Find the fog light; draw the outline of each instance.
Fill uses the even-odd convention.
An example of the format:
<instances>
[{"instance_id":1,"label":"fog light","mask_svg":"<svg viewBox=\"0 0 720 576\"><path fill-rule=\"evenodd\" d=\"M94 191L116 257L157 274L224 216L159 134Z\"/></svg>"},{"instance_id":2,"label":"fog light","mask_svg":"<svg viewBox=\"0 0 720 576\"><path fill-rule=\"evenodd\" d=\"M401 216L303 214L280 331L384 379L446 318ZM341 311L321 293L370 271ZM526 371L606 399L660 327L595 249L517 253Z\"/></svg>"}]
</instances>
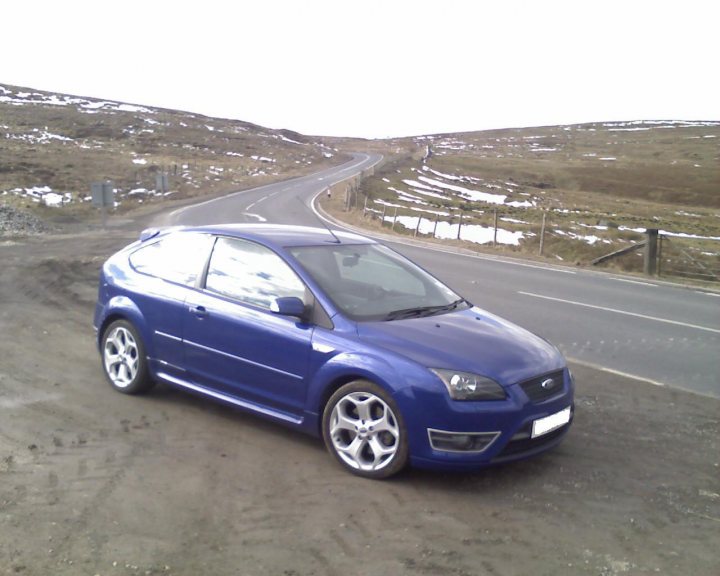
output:
<instances>
[{"instance_id":1,"label":"fog light","mask_svg":"<svg viewBox=\"0 0 720 576\"><path fill-rule=\"evenodd\" d=\"M481 452L488 448L493 441L499 436L500 432L470 433L459 433L428 429L429 440L432 448L439 451L460 452Z\"/></svg>"}]
</instances>

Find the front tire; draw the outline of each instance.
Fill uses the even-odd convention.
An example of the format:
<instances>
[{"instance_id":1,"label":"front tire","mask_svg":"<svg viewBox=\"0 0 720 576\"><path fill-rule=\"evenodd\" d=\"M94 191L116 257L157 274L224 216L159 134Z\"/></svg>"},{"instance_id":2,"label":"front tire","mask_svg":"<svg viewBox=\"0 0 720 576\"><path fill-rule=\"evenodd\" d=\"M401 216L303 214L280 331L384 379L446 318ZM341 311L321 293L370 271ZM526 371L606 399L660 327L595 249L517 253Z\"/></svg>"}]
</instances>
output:
<instances>
[{"instance_id":1,"label":"front tire","mask_svg":"<svg viewBox=\"0 0 720 576\"><path fill-rule=\"evenodd\" d=\"M144 345L135 327L129 322L125 320L116 320L109 325L104 332L101 342L102 365L106 376L111 385L115 390L127 394L139 394L148 391L154 384L149 373Z\"/></svg>"},{"instance_id":2,"label":"front tire","mask_svg":"<svg viewBox=\"0 0 720 576\"><path fill-rule=\"evenodd\" d=\"M324 441L331 454L350 472L362 477L376 479L386 478L398 473L408 464L408 444L407 433L402 416L395 403L386 391L379 386L369 381L359 380L347 384L338 389L330 398L324 410L322 428Z\"/></svg>"}]
</instances>

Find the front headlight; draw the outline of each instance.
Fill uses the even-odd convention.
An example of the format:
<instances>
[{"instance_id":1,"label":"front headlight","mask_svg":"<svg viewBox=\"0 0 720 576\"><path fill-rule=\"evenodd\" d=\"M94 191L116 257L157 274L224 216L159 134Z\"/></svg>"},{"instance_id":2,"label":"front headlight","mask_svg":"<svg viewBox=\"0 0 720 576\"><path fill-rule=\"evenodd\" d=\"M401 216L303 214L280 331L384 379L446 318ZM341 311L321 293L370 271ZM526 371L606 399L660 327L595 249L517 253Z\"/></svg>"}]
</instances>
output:
<instances>
[{"instance_id":1,"label":"front headlight","mask_svg":"<svg viewBox=\"0 0 720 576\"><path fill-rule=\"evenodd\" d=\"M443 381L451 397L456 400L504 400L506 396L505 392L501 386L493 380L489 378L475 374L444 369L429 369Z\"/></svg>"}]
</instances>

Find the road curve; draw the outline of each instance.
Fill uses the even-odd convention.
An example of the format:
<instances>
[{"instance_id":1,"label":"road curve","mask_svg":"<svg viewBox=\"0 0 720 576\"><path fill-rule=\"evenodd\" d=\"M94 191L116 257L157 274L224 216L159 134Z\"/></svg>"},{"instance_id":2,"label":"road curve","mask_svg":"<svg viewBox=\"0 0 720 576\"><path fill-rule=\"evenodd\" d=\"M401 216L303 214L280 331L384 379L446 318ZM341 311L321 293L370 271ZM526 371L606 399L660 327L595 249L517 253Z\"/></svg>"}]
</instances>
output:
<instances>
[{"instance_id":1,"label":"road curve","mask_svg":"<svg viewBox=\"0 0 720 576\"><path fill-rule=\"evenodd\" d=\"M481 255L471 256L454 251L402 243L393 240L385 242L422 265L477 305L507 318L541 335L556 344L569 360L665 386L670 386L720 398L720 299L717 295L651 280L645 281L594 271L552 266L512 259ZM164 224L214 224L230 222L269 222L319 226L321 216L312 210L314 198L328 186L376 164L382 158L377 155L355 154L351 162L315 174L232 194L174 211L162 218Z\"/></svg>"}]
</instances>

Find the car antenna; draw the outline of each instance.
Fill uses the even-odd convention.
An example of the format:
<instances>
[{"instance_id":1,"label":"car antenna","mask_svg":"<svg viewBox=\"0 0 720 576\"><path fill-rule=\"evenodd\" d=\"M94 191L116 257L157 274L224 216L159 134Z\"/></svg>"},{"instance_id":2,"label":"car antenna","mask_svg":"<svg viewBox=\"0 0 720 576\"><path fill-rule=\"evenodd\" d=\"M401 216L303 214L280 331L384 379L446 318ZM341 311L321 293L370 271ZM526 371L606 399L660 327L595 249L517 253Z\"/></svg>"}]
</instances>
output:
<instances>
[{"instance_id":1,"label":"car antenna","mask_svg":"<svg viewBox=\"0 0 720 576\"><path fill-rule=\"evenodd\" d=\"M327 230L334 239L333 243L342 244L341 240L337 237L333 230L329 227L323 218L319 217L317 218L321 223L323 227ZM309 211L308 207L298 195L296 198L301 204L305 209ZM314 216L318 216L317 214L313 213Z\"/></svg>"}]
</instances>

